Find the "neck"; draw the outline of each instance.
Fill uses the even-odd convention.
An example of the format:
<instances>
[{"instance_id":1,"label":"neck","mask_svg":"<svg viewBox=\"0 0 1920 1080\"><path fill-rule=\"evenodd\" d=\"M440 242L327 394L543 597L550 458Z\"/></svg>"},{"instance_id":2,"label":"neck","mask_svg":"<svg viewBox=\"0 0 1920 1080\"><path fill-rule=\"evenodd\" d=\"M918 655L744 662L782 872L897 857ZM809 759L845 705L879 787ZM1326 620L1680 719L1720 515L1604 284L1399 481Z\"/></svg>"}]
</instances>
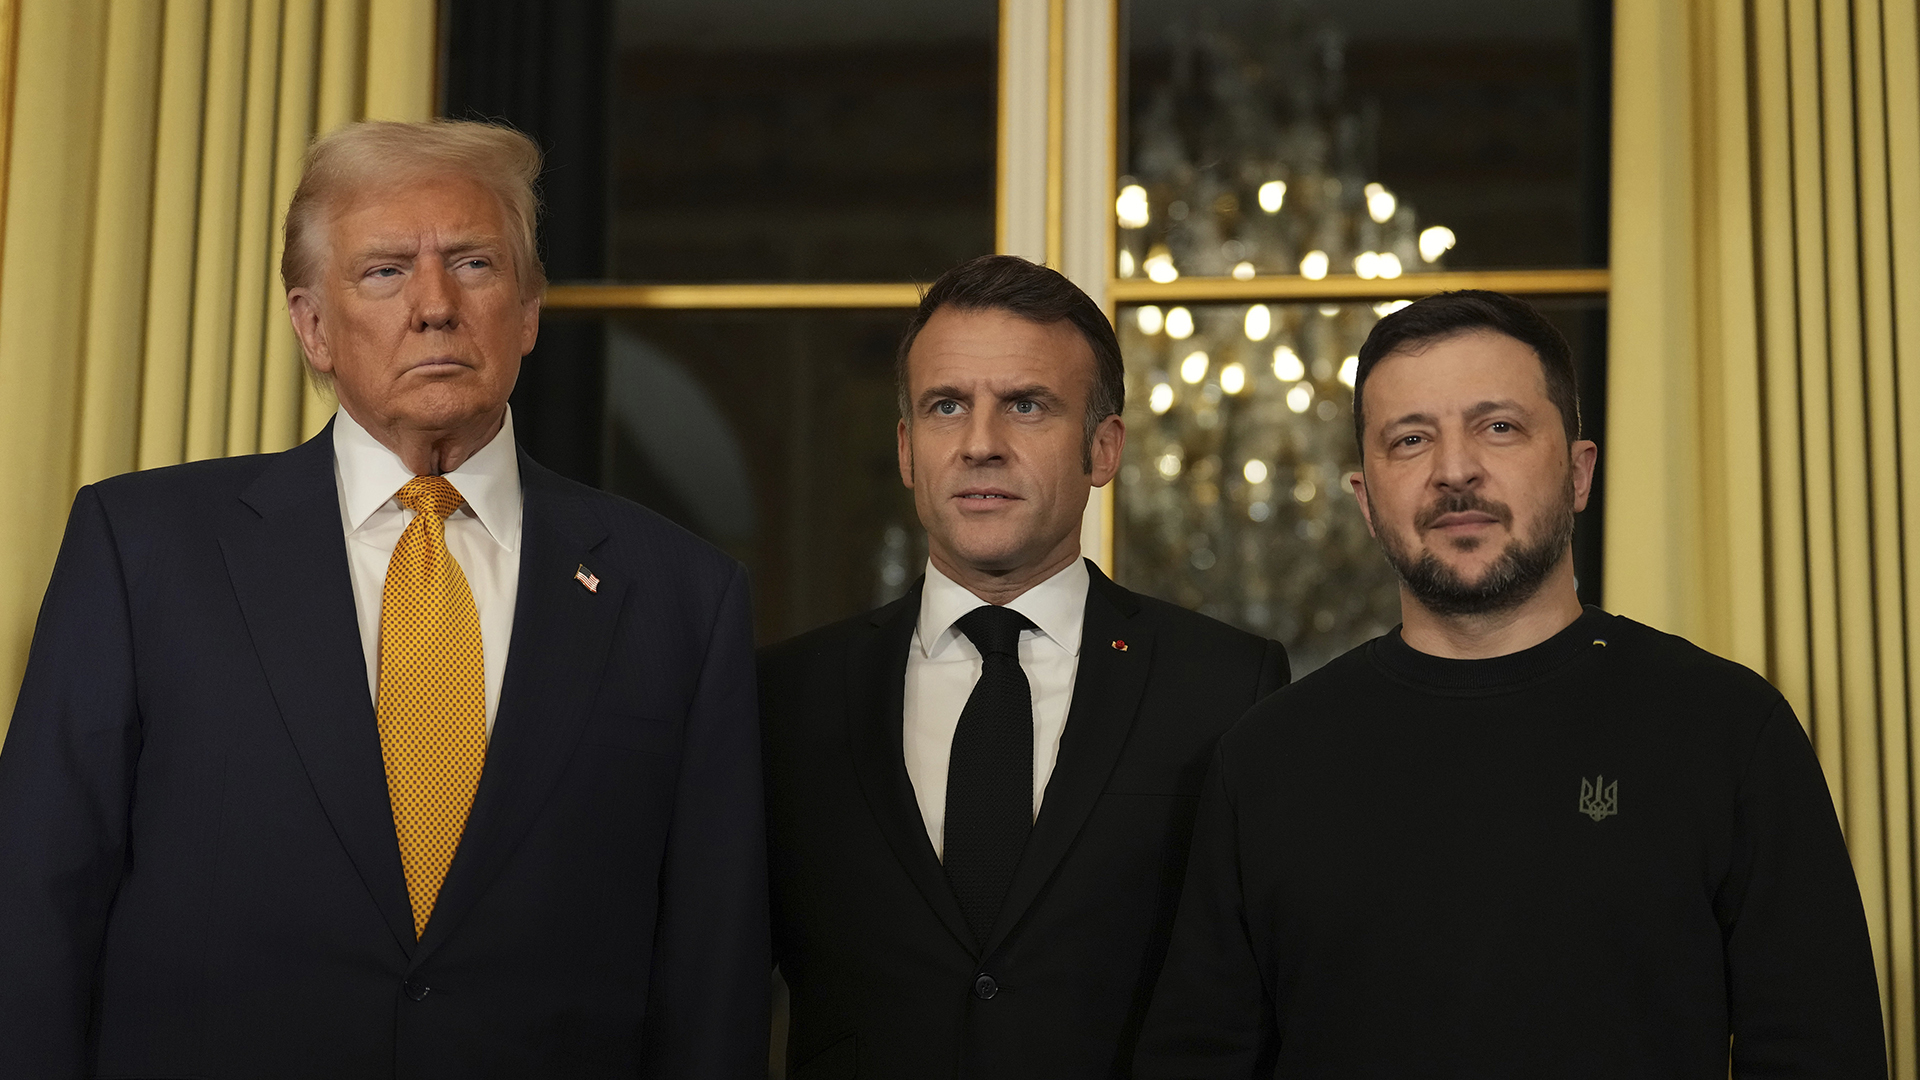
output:
<instances>
[{"instance_id":1,"label":"neck","mask_svg":"<svg viewBox=\"0 0 1920 1080\"><path fill-rule=\"evenodd\" d=\"M453 472L492 441L504 425L506 406L479 417L443 428L424 429L408 425L396 418L364 417L352 406L342 402L343 407L353 419L377 441L397 455L408 470L417 476L440 475Z\"/></svg>"},{"instance_id":2,"label":"neck","mask_svg":"<svg viewBox=\"0 0 1920 1080\"><path fill-rule=\"evenodd\" d=\"M1007 604L1064 569L1080 557L1080 531L1076 528L1070 536L1052 551L1046 559L1009 570L971 566L954 559L937 547L930 548L929 559L939 571L984 602L996 605Z\"/></svg>"},{"instance_id":3,"label":"neck","mask_svg":"<svg viewBox=\"0 0 1920 1080\"><path fill-rule=\"evenodd\" d=\"M1450 659L1483 659L1513 654L1544 642L1580 618L1583 609L1576 593L1570 549L1534 595L1520 605L1499 611L1468 615L1441 614L1430 610L1402 585L1401 600L1403 618L1402 639L1418 652Z\"/></svg>"}]
</instances>

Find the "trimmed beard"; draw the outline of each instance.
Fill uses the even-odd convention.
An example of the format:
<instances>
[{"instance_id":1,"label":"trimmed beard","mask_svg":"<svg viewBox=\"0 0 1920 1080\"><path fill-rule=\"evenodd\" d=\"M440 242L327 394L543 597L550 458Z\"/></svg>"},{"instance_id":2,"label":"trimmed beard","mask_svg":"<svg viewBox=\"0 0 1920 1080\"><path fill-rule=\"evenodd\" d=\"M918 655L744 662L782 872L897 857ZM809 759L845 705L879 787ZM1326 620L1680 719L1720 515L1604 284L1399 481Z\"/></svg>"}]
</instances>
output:
<instances>
[{"instance_id":1,"label":"trimmed beard","mask_svg":"<svg viewBox=\"0 0 1920 1080\"><path fill-rule=\"evenodd\" d=\"M1515 609L1532 598L1565 557L1574 532L1574 493L1570 468L1559 502L1541 515L1539 539L1529 543L1515 537L1475 583L1464 579L1429 550L1415 557L1392 530L1381 528L1376 535L1380 547L1410 593L1427 609L1441 616L1483 615ZM1416 527L1422 529L1445 514L1473 511L1489 514L1511 527L1512 513L1507 506L1468 492L1443 496L1416 518Z\"/></svg>"}]
</instances>

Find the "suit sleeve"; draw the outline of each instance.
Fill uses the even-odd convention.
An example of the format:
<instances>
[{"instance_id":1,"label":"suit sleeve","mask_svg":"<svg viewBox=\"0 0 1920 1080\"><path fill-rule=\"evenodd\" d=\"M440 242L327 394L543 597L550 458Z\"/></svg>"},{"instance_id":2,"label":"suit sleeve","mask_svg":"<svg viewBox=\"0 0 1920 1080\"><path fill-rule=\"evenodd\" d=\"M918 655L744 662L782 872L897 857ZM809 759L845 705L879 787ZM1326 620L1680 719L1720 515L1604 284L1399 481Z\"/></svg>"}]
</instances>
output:
<instances>
[{"instance_id":1,"label":"suit sleeve","mask_svg":"<svg viewBox=\"0 0 1920 1080\"><path fill-rule=\"evenodd\" d=\"M1135 1056L1134 1080L1242 1080L1271 1073L1278 1047L1274 1008L1250 936L1241 878L1237 821L1221 748L1217 750L1201 801L1184 889L1167 957L1155 990Z\"/></svg>"},{"instance_id":2,"label":"suit sleeve","mask_svg":"<svg viewBox=\"0 0 1920 1080\"><path fill-rule=\"evenodd\" d=\"M1782 700L1762 729L1740 788L1732 862L1715 902L1726 943L1733 1078L1833 1077L1885 1078L1887 1067L1877 980L1860 895L1826 783L1805 734L1787 704Z\"/></svg>"},{"instance_id":3,"label":"suit sleeve","mask_svg":"<svg viewBox=\"0 0 1920 1080\"><path fill-rule=\"evenodd\" d=\"M665 1080L741 1080L766 1076L769 1020L770 964L765 829L749 591L744 570L736 566L719 607L693 704L686 722L682 764L663 872L640 1075Z\"/></svg>"},{"instance_id":4,"label":"suit sleeve","mask_svg":"<svg viewBox=\"0 0 1920 1080\"><path fill-rule=\"evenodd\" d=\"M0 962L0 1075L58 1078L83 1075L92 986L108 913L124 866L133 778L140 742L128 598L108 519L95 490L79 492L41 610L17 704L0 758Z\"/></svg>"}]
</instances>

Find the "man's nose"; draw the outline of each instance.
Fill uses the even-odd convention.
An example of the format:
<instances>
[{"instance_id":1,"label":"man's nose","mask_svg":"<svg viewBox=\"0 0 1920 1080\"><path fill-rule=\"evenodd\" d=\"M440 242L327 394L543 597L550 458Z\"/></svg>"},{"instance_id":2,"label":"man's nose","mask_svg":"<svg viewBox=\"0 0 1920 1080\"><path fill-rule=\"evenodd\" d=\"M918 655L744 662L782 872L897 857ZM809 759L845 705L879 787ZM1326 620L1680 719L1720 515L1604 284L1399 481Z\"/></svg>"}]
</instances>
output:
<instances>
[{"instance_id":1,"label":"man's nose","mask_svg":"<svg viewBox=\"0 0 1920 1080\"><path fill-rule=\"evenodd\" d=\"M967 462L975 464L997 460L1005 456L1006 446L1004 422L992 406L970 412L963 439L962 452Z\"/></svg>"},{"instance_id":2,"label":"man's nose","mask_svg":"<svg viewBox=\"0 0 1920 1080\"><path fill-rule=\"evenodd\" d=\"M1432 484L1446 490L1472 490L1484 479L1484 469L1472 440L1464 435L1442 436L1438 441L1432 458L1433 464Z\"/></svg>"},{"instance_id":3,"label":"man's nose","mask_svg":"<svg viewBox=\"0 0 1920 1080\"><path fill-rule=\"evenodd\" d=\"M423 259L408 282L412 298L414 329L421 331L447 330L458 323L458 287L449 269L436 259Z\"/></svg>"}]
</instances>

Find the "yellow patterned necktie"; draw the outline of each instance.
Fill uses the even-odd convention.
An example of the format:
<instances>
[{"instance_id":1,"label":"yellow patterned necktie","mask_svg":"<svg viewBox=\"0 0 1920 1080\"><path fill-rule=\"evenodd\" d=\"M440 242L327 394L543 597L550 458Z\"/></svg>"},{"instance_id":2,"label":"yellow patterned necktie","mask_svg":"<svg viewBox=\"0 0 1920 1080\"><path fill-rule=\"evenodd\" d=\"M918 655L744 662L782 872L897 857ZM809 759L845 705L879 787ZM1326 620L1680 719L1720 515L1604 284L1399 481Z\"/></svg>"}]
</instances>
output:
<instances>
[{"instance_id":1,"label":"yellow patterned necktie","mask_svg":"<svg viewBox=\"0 0 1920 1080\"><path fill-rule=\"evenodd\" d=\"M415 513L392 553L382 597L377 718L394 820L417 936L423 933L458 845L481 773L486 749L483 646L476 609L466 577L445 544L444 522L465 500L443 476L421 476L405 484L394 498Z\"/></svg>"}]
</instances>

